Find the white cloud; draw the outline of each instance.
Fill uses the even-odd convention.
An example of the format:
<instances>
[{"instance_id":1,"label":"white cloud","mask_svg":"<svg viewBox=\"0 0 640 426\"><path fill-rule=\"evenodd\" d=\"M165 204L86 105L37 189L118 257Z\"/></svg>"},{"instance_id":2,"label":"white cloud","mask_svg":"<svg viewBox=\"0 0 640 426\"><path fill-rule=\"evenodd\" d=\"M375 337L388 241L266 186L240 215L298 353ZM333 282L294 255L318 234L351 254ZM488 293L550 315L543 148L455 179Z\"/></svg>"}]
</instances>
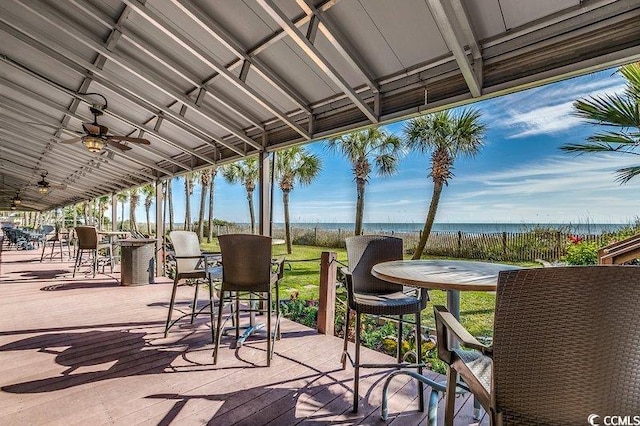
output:
<instances>
[{"instance_id":1,"label":"white cloud","mask_svg":"<svg viewBox=\"0 0 640 426\"><path fill-rule=\"evenodd\" d=\"M541 134L550 134L562 132L576 127L583 123L583 120L573 115L573 103L575 99L587 96L601 96L607 94L621 93L626 87L620 83L613 86L607 86L597 91L590 91L576 96L572 96L569 101L558 103L558 97L555 96L554 91L545 94L543 101L547 101L547 105L535 106L540 102L537 102L533 105L529 103L519 103L519 108L514 106L513 108L506 111L507 117L497 121L498 126L510 128L516 132L507 137L516 138Z\"/></svg>"}]
</instances>

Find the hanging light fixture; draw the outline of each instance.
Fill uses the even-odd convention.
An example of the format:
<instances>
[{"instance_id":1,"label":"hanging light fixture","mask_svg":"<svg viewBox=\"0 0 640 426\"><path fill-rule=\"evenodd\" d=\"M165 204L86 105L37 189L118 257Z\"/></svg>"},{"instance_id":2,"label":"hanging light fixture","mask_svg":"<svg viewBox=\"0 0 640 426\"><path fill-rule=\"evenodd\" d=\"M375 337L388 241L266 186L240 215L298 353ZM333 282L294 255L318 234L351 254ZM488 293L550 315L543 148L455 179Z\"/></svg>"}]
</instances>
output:
<instances>
[{"instance_id":1,"label":"hanging light fixture","mask_svg":"<svg viewBox=\"0 0 640 426\"><path fill-rule=\"evenodd\" d=\"M47 174L46 170L41 174L42 178L37 184L39 193L43 195L47 194L49 190L49 184L46 180L45 178Z\"/></svg>"},{"instance_id":2,"label":"hanging light fixture","mask_svg":"<svg viewBox=\"0 0 640 426\"><path fill-rule=\"evenodd\" d=\"M95 153L100 152L104 148L105 144L105 140L98 136L91 135L87 135L82 138L82 142L89 152Z\"/></svg>"},{"instance_id":3,"label":"hanging light fixture","mask_svg":"<svg viewBox=\"0 0 640 426\"><path fill-rule=\"evenodd\" d=\"M18 191L12 201L12 205L18 206L21 205L22 201L20 197L19 193Z\"/></svg>"}]
</instances>

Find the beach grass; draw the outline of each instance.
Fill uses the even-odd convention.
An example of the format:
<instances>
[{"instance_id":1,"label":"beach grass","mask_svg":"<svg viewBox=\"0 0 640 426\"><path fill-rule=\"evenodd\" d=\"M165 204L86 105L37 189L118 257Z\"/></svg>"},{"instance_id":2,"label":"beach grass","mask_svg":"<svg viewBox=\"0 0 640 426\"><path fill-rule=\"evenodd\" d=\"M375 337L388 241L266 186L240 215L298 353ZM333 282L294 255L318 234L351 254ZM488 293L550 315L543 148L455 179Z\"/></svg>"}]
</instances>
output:
<instances>
[{"instance_id":1,"label":"beach grass","mask_svg":"<svg viewBox=\"0 0 640 426\"><path fill-rule=\"evenodd\" d=\"M321 247L294 245L292 254L286 254L286 245L275 245L273 252L274 256L284 256L287 261L284 277L280 285L280 295L282 299L297 298L303 300L318 300L318 291L320 264L319 260L322 252L330 250L336 252L338 261L347 264L346 250L341 248L329 249ZM493 328L493 318L495 302L495 294L487 292L461 292L461 322L474 336L491 336ZM432 305L446 305L446 295L445 291L429 290L430 303L423 313L423 324L427 327L434 329ZM217 244L203 244L203 250L218 251ZM531 264L522 264L522 266L531 266Z\"/></svg>"}]
</instances>

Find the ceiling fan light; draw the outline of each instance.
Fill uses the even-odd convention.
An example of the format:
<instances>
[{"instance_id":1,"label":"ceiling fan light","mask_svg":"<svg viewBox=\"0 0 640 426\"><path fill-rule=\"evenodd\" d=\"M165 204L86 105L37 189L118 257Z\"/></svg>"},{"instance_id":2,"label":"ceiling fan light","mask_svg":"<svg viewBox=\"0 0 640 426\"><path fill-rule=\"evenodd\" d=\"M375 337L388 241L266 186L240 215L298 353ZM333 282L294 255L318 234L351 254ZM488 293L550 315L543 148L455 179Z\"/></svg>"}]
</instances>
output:
<instances>
[{"instance_id":1,"label":"ceiling fan light","mask_svg":"<svg viewBox=\"0 0 640 426\"><path fill-rule=\"evenodd\" d=\"M38 189L39 193L44 195L48 193L48 187L46 186L39 186Z\"/></svg>"},{"instance_id":2,"label":"ceiling fan light","mask_svg":"<svg viewBox=\"0 0 640 426\"><path fill-rule=\"evenodd\" d=\"M13 200L13 205L17 206L21 205L22 200L18 197L15 197Z\"/></svg>"},{"instance_id":3,"label":"ceiling fan light","mask_svg":"<svg viewBox=\"0 0 640 426\"><path fill-rule=\"evenodd\" d=\"M82 138L82 142L89 152L95 153L99 152L103 149L105 145L105 141L101 138L96 136L88 135Z\"/></svg>"}]
</instances>

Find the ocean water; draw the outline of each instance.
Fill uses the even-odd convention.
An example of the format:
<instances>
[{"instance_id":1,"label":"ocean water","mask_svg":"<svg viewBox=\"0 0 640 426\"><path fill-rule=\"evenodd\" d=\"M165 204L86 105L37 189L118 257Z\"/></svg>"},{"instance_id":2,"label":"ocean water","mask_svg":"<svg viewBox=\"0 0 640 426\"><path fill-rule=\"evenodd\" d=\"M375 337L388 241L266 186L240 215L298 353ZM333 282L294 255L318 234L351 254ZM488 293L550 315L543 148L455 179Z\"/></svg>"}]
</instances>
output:
<instances>
[{"instance_id":1,"label":"ocean water","mask_svg":"<svg viewBox=\"0 0 640 426\"><path fill-rule=\"evenodd\" d=\"M454 223L434 223L432 231L455 233L459 231L466 233L496 233L507 232L511 233L526 232L536 229L551 229L574 234L599 234L609 232L613 232L626 225L622 224L565 223ZM364 230L370 233L381 232L408 233L419 232L425 224L419 223L364 223ZM324 223L291 223L292 227L299 228L331 230L353 230L354 223ZM285 227L282 223L274 223L275 228Z\"/></svg>"}]
</instances>

